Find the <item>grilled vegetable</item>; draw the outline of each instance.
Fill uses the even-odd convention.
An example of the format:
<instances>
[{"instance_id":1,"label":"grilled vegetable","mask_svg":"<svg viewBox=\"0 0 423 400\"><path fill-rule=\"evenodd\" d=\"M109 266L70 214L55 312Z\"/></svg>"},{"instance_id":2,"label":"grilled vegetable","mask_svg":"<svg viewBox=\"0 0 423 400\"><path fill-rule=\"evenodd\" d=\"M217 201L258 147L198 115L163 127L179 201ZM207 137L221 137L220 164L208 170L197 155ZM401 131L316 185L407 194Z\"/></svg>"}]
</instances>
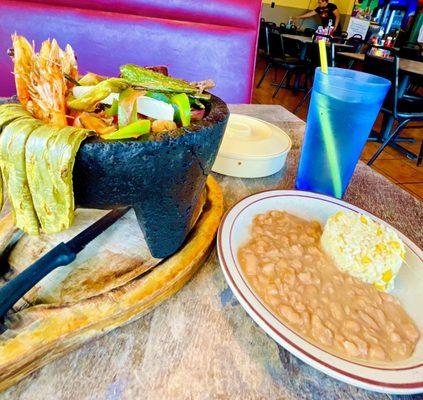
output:
<instances>
[{"instance_id":1,"label":"grilled vegetable","mask_svg":"<svg viewBox=\"0 0 423 400\"><path fill-rule=\"evenodd\" d=\"M75 118L73 125L74 127L83 128L102 134L110 133L116 130L115 126L111 124L111 118L104 119L98 114L82 112L79 116Z\"/></svg>"},{"instance_id":2,"label":"grilled vegetable","mask_svg":"<svg viewBox=\"0 0 423 400\"><path fill-rule=\"evenodd\" d=\"M100 82L92 88L89 92L78 98L69 98L67 104L70 109L82 111L94 111L96 104L107 97L112 93L119 93L129 87L129 84L125 80L118 78L111 78Z\"/></svg>"},{"instance_id":3,"label":"grilled vegetable","mask_svg":"<svg viewBox=\"0 0 423 400\"><path fill-rule=\"evenodd\" d=\"M144 94L145 92L135 90L132 88L128 88L123 91L119 94L118 108L118 121L119 129L123 127L136 121L137 119L137 100L140 96Z\"/></svg>"},{"instance_id":4,"label":"grilled vegetable","mask_svg":"<svg viewBox=\"0 0 423 400\"><path fill-rule=\"evenodd\" d=\"M33 205L32 196L28 184L25 160L25 146L28 139L33 130L42 125L41 121L31 118L18 118L12 122L4 129L0 139L0 164L2 172L8 192L8 197L14 213L15 221L15 225L23 231L32 235L39 235L39 222Z\"/></svg>"},{"instance_id":5,"label":"grilled vegetable","mask_svg":"<svg viewBox=\"0 0 423 400\"><path fill-rule=\"evenodd\" d=\"M105 110L106 115L109 116L113 116L118 115L118 100L113 100L113 101L110 107Z\"/></svg>"},{"instance_id":6,"label":"grilled vegetable","mask_svg":"<svg viewBox=\"0 0 423 400\"><path fill-rule=\"evenodd\" d=\"M6 104L0 106L0 132L1 134L1 129L5 127L9 123L18 118L26 117L27 118L32 118L32 115L27 111L19 104Z\"/></svg>"},{"instance_id":7,"label":"grilled vegetable","mask_svg":"<svg viewBox=\"0 0 423 400\"><path fill-rule=\"evenodd\" d=\"M150 91L145 94L145 97L149 97L162 102L170 104L170 100L168 96L163 93L157 92L152 92Z\"/></svg>"},{"instance_id":8,"label":"grilled vegetable","mask_svg":"<svg viewBox=\"0 0 423 400\"><path fill-rule=\"evenodd\" d=\"M114 132L101 136L103 139L108 140L126 139L133 138L138 138L138 137L149 133L151 128L151 120L144 120L140 119Z\"/></svg>"},{"instance_id":9,"label":"grilled vegetable","mask_svg":"<svg viewBox=\"0 0 423 400\"><path fill-rule=\"evenodd\" d=\"M205 105L198 99L190 97L190 101L191 107L198 109L204 110L205 109Z\"/></svg>"},{"instance_id":10,"label":"grilled vegetable","mask_svg":"<svg viewBox=\"0 0 423 400\"><path fill-rule=\"evenodd\" d=\"M8 124L13 121L19 118L32 118L32 115L28 112L19 104L10 104L0 105L0 134L3 128ZM0 211L3 205L3 179L0 173Z\"/></svg>"},{"instance_id":11,"label":"grilled vegetable","mask_svg":"<svg viewBox=\"0 0 423 400\"><path fill-rule=\"evenodd\" d=\"M133 64L127 64L120 67L121 76L128 81L132 85L144 88L148 90L173 93L187 93L194 94L197 92L197 88L185 80L173 78Z\"/></svg>"},{"instance_id":12,"label":"grilled vegetable","mask_svg":"<svg viewBox=\"0 0 423 400\"><path fill-rule=\"evenodd\" d=\"M183 126L189 126L191 119L191 108L188 96L184 93L173 95L170 100L173 105L174 105L177 112L175 116L178 122L181 122Z\"/></svg>"},{"instance_id":13,"label":"grilled vegetable","mask_svg":"<svg viewBox=\"0 0 423 400\"><path fill-rule=\"evenodd\" d=\"M97 74L89 72L90 73L85 74L82 78L79 79L78 84L82 86L91 86L96 85L100 82L107 79Z\"/></svg>"},{"instance_id":14,"label":"grilled vegetable","mask_svg":"<svg viewBox=\"0 0 423 400\"><path fill-rule=\"evenodd\" d=\"M26 167L28 180L33 202L42 229L46 234L59 232L71 226L74 216L74 203L72 179L72 174L75 157L81 143L88 135L90 131L72 127L59 128L48 125L43 125L32 132L26 144Z\"/></svg>"},{"instance_id":15,"label":"grilled vegetable","mask_svg":"<svg viewBox=\"0 0 423 400\"><path fill-rule=\"evenodd\" d=\"M138 101L138 112L146 116L154 119L165 120L174 120L174 110L171 104L167 104L171 101L165 102L161 101L151 97L143 96Z\"/></svg>"}]
</instances>

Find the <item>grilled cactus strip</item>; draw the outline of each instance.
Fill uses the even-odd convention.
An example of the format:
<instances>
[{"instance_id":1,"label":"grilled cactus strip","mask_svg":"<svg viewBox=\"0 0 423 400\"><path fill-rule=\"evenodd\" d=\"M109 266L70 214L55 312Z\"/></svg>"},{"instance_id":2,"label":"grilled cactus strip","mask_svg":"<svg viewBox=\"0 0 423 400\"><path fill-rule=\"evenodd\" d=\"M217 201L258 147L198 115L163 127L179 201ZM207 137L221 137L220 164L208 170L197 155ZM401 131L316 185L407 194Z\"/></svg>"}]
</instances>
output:
<instances>
[{"instance_id":1,"label":"grilled cactus strip","mask_svg":"<svg viewBox=\"0 0 423 400\"><path fill-rule=\"evenodd\" d=\"M4 180L7 188L9 201L10 201L14 214L16 226L28 234L35 235L39 235L39 222L33 204L31 193L28 184L25 161L25 146L28 138L33 130L40 126L41 122L32 118L18 118L5 127L0 138L0 164Z\"/></svg>"},{"instance_id":2,"label":"grilled cactus strip","mask_svg":"<svg viewBox=\"0 0 423 400\"><path fill-rule=\"evenodd\" d=\"M124 79L116 78L111 78L100 82L92 88L89 92L77 99L73 98L68 98L67 104L70 109L82 111L94 111L97 103L104 99L112 93L119 93L129 87L129 85Z\"/></svg>"},{"instance_id":3,"label":"grilled cactus strip","mask_svg":"<svg viewBox=\"0 0 423 400\"><path fill-rule=\"evenodd\" d=\"M0 133L3 128L9 123L18 118L22 117L33 118L31 114L27 111L19 104L15 104L5 104L0 106Z\"/></svg>"},{"instance_id":4,"label":"grilled cactus strip","mask_svg":"<svg viewBox=\"0 0 423 400\"><path fill-rule=\"evenodd\" d=\"M88 136L89 131L72 127L60 128L48 125L43 126L33 131L28 140L26 147L26 166L29 185L31 192L35 209L43 232L49 234L59 232L71 226L74 218L74 202L72 178L72 173L76 154L82 141Z\"/></svg>"},{"instance_id":5,"label":"grilled cactus strip","mask_svg":"<svg viewBox=\"0 0 423 400\"><path fill-rule=\"evenodd\" d=\"M15 120L19 118L27 117L28 118L32 118L32 115L28 112L19 104L10 103L8 104L0 105L0 134L5 127L10 123ZM0 175L0 211L3 206L3 180L1 172Z\"/></svg>"},{"instance_id":6,"label":"grilled cactus strip","mask_svg":"<svg viewBox=\"0 0 423 400\"><path fill-rule=\"evenodd\" d=\"M144 88L148 90L154 91L176 93L185 93L195 95L198 89L185 80L173 78L151 70L132 64L127 64L120 67L121 77L125 79L130 83L135 86Z\"/></svg>"}]
</instances>

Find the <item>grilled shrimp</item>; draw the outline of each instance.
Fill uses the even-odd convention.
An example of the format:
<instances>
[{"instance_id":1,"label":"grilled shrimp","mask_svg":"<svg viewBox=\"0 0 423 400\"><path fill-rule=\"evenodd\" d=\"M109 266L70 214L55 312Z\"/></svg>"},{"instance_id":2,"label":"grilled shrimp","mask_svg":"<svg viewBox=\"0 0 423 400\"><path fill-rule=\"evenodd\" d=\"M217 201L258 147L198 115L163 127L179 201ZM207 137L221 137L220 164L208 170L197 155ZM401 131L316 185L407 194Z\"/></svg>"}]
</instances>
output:
<instances>
[{"instance_id":1,"label":"grilled shrimp","mask_svg":"<svg viewBox=\"0 0 423 400\"><path fill-rule=\"evenodd\" d=\"M26 108L27 104L31 99L28 88L29 84L29 77L34 61L34 50L30 43L22 36L14 34L12 37L13 48L14 74L17 93L18 98L24 108Z\"/></svg>"},{"instance_id":2,"label":"grilled shrimp","mask_svg":"<svg viewBox=\"0 0 423 400\"><path fill-rule=\"evenodd\" d=\"M56 40L47 40L42 43L40 50L38 54L34 52L34 49L23 36L13 35L12 38L14 50L14 65L16 86L18 91L18 97L24 107L36 118L46 122L61 126L67 125L66 114L67 116L66 95L73 85L64 77L68 74L72 79L77 79L78 73L77 65L73 50L68 44L63 51L59 46Z\"/></svg>"}]
</instances>

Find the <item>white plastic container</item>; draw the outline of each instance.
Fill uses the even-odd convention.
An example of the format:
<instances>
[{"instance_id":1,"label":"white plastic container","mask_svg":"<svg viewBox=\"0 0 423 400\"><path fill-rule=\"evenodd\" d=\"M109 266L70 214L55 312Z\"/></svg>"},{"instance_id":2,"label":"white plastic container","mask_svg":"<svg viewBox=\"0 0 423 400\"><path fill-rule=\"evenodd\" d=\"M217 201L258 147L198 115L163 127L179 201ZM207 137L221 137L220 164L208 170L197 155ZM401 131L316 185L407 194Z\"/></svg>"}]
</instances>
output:
<instances>
[{"instance_id":1,"label":"white plastic container","mask_svg":"<svg viewBox=\"0 0 423 400\"><path fill-rule=\"evenodd\" d=\"M274 174L282 169L285 163L287 155L292 145L291 139L285 132L276 126L255 118L238 114L231 114L228 123L216 160L212 168L213 171L222 174L235 177L248 178L256 178L269 176Z\"/></svg>"}]
</instances>

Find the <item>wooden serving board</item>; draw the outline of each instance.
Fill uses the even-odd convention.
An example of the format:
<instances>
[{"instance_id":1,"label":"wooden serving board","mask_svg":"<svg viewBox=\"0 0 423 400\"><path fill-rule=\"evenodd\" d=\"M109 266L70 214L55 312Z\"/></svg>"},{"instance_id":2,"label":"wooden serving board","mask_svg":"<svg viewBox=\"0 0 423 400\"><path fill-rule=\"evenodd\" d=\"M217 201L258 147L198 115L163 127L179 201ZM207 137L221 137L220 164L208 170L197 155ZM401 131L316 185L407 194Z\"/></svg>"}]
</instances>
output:
<instances>
[{"instance_id":1,"label":"wooden serving board","mask_svg":"<svg viewBox=\"0 0 423 400\"><path fill-rule=\"evenodd\" d=\"M217 182L210 175L207 180L205 203L195 225L189 235L184 246L175 254L164 260L155 259L151 256L133 212L128 213L84 249L73 263L55 271L45 278L18 303L6 321L8 328L0 337L0 390L4 390L35 370L88 341L136 319L145 314L179 290L193 275L207 256L212 245L223 211L223 200L221 190ZM103 215L105 211L93 210L77 210L74 225L70 230L56 235L33 237L23 237L14 248L8 259L14 273L18 273L60 242L68 240ZM0 250L4 247L15 231L12 218L9 213L0 223Z\"/></svg>"}]
</instances>

